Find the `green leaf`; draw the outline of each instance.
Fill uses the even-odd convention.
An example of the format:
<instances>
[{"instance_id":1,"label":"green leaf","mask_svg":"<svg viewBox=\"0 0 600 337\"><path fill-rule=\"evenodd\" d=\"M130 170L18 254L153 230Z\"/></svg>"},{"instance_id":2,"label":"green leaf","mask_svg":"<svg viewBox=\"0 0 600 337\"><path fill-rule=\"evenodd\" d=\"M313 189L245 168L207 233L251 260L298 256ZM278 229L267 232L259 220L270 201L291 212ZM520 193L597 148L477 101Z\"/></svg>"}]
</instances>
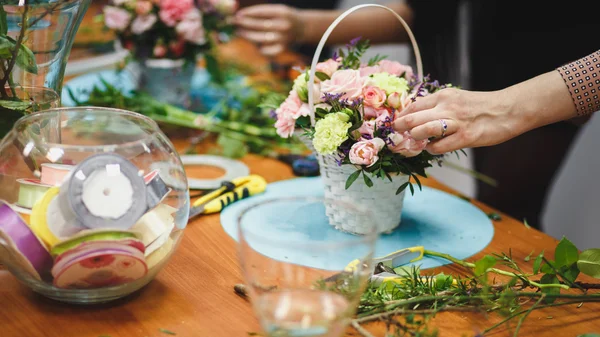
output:
<instances>
[{"instance_id":1,"label":"green leaf","mask_svg":"<svg viewBox=\"0 0 600 337\"><path fill-rule=\"evenodd\" d=\"M579 337L600 337L600 334L592 333L587 333L585 334L576 336Z\"/></svg>"},{"instance_id":2,"label":"green leaf","mask_svg":"<svg viewBox=\"0 0 600 337\"><path fill-rule=\"evenodd\" d=\"M399 194L406 189L406 187L411 183L407 182L403 184L397 189L396 194L397 195Z\"/></svg>"},{"instance_id":3,"label":"green leaf","mask_svg":"<svg viewBox=\"0 0 600 337\"><path fill-rule=\"evenodd\" d=\"M409 183L408 187L409 187L411 194L412 195L414 195L415 189L414 191L414 187L412 183Z\"/></svg>"},{"instance_id":4,"label":"green leaf","mask_svg":"<svg viewBox=\"0 0 600 337\"><path fill-rule=\"evenodd\" d=\"M160 328L159 331L162 333L169 335L176 335L176 333L169 330Z\"/></svg>"},{"instance_id":5,"label":"green leaf","mask_svg":"<svg viewBox=\"0 0 600 337\"><path fill-rule=\"evenodd\" d=\"M577 263L579 256L579 252L576 246L570 241L564 237L563 237L556 247L555 252L555 259L556 263L555 266L558 270L563 267L568 267L573 264Z\"/></svg>"},{"instance_id":6,"label":"green leaf","mask_svg":"<svg viewBox=\"0 0 600 337\"><path fill-rule=\"evenodd\" d=\"M436 275L435 280L435 286L436 290L441 291L445 290L452 286L453 278L451 275L444 275L443 273L441 274Z\"/></svg>"},{"instance_id":7,"label":"green leaf","mask_svg":"<svg viewBox=\"0 0 600 337\"><path fill-rule=\"evenodd\" d=\"M485 274L489 268L493 268L497 261L494 257L490 255L487 255L475 262L475 267L474 272L476 276L480 276Z\"/></svg>"},{"instance_id":8,"label":"green leaf","mask_svg":"<svg viewBox=\"0 0 600 337\"><path fill-rule=\"evenodd\" d=\"M365 184L369 187L372 187L373 186L373 182L372 181L363 170L363 176Z\"/></svg>"},{"instance_id":9,"label":"green leaf","mask_svg":"<svg viewBox=\"0 0 600 337\"><path fill-rule=\"evenodd\" d=\"M531 229L531 227L528 223L526 218L524 218L523 221L524 226L528 229Z\"/></svg>"},{"instance_id":10,"label":"green leaf","mask_svg":"<svg viewBox=\"0 0 600 337\"><path fill-rule=\"evenodd\" d=\"M38 74L38 69L34 54L28 47L21 43L20 48L17 56L16 63L20 68L30 73L34 74Z\"/></svg>"},{"instance_id":11,"label":"green leaf","mask_svg":"<svg viewBox=\"0 0 600 337\"><path fill-rule=\"evenodd\" d=\"M357 170L349 176L347 180L345 185L345 189L348 189L358 178L360 176L361 170Z\"/></svg>"},{"instance_id":12,"label":"green leaf","mask_svg":"<svg viewBox=\"0 0 600 337\"><path fill-rule=\"evenodd\" d=\"M11 54L11 50L14 46L14 42L7 38L8 37L0 36L0 54L3 58L10 59L12 55Z\"/></svg>"},{"instance_id":13,"label":"green leaf","mask_svg":"<svg viewBox=\"0 0 600 337\"><path fill-rule=\"evenodd\" d=\"M548 263L544 264L540 269L541 272L545 274L549 274L552 275L556 274L556 272L554 268L551 267L554 266L555 266L555 261L551 260L548 260Z\"/></svg>"},{"instance_id":14,"label":"green leaf","mask_svg":"<svg viewBox=\"0 0 600 337\"><path fill-rule=\"evenodd\" d=\"M547 274L543 276L542 277L540 281L543 284L558 284L560 283L556 275ZM549 295L556 295L560 294L560 288L556 287L550 287L548 288L544 288L543 287L542 292ZM546 298L544 302L549 303L555 302L556 298Z\"/></svg>"},{"instance_id":15,"label":"green leaf","mask_svg":"<svg viewBox=\"0 0 600 337\"><path fill-rule=\"evenodd\" d=\"M544 251L542 251L537 257L534 262L533 267L533 273L536 274L539 272L542 261L543 261Z\"/></svg>"},{"instance_id":16,"label":"green leaf","mask_svg":"<svg viewBox=\"0 0 600 337\"><path fill-rule=\"evenodd\" d=\"M580 273L580 271L576 264L572 264L570 267L566 267L566 266L560 269L560 274L568 281L572 283L576 280Z\"/></svg>"},{"instance_id":17,"label":"green leaf","mask_svg":"<svg viewBox=\"0 0 600 337\"><path fill-rule=\"evenodd\" d=\"M581 253L577 262L578 269L584 274L596 278L600 278L600 249L596 248L586 250Z\"/></svg>"},{"instance_id":18,"label":"green leaf","mask_svg":"<svg viewBox=\"0 0 600 337\"><path fill-rule=\"evenodd\" d=\"M8 29L7 15L5 10L4 10L3 6L0 6L0 35L7 35Z\"/></svg>"},{"instance_id":19,"label":"green leaf","mask_svg":"<svg viewBox=\"0 0 600 337\"><path fill-rule=\"evenodd\" d=\"M6 108L8 109L20 111L24 111L30 108L31 107L31 103L30 102L16 101L4 100L0 100L0 107Z\"/></svg>"},{"instance_id":20,"label":"green leaf","mask_svg":"<svg viewBox=\"0 0 600 337\"><path fill-rule=\"evenodd\" d=\"M317 71L315 74L315 75L319 80L324 81L328 80L331 78L325 73Z\"/></svg>"}]
</instances>

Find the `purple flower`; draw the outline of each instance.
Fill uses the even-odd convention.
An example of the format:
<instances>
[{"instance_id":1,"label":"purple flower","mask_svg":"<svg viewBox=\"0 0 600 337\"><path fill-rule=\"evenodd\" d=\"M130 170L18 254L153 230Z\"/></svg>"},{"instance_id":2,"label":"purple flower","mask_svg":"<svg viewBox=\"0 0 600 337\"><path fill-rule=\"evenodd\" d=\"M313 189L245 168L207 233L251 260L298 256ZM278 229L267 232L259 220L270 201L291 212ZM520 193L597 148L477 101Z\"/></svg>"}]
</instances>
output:
<instances>
[{"instance_id":1,"label":"purple flower","mask_svg":"<svg viewBox=\"0 0 600 337\"><path fill-rule=\"evenodd\" d=\"M271 109L269 113L269 116L274 119L277 119L277 114L275 109Z\"/></svg>"},{"instance_id":2,"label":"purple flower","mask_svg":"<svg viewBox=\"0 0 600 337\"><path fill-rule=\"evenodd\" d=\"M362 38L361 36L355 38L351 40L350 41L348 45L347 43L347 47L350 48L356 46L357 44Z\"/></svg>"}]
</instances>

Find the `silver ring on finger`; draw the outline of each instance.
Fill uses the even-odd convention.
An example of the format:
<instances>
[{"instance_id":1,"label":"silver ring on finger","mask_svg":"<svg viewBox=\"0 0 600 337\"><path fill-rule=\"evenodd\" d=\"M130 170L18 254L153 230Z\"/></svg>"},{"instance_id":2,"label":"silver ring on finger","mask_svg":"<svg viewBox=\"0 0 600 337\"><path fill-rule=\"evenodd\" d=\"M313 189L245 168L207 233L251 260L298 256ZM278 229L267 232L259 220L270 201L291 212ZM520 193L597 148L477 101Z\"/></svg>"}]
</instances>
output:
<instances>
[{"instance_id":1,"label":"silver ring on finger","mask_svg":"<svg viewBox=\"0 0 600 337\"><path fill-rule=\"evenodd\" d=\"M448 126L445 120L443 119L439 119L441 126L441 138L445 137L448 127Z\"/></svg>"}]
</instances>

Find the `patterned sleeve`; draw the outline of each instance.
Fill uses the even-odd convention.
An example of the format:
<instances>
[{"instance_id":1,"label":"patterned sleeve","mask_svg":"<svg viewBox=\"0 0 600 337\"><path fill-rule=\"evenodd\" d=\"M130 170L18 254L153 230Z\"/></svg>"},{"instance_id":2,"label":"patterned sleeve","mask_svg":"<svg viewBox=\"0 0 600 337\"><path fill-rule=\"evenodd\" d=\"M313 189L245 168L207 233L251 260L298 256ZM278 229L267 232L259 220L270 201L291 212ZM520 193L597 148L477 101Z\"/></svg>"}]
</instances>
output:
<instances>
[{"instance_id":1,"label":"patterned sleeve","mask_svg":"<svg viewBox=\"0 0 600 337\"><path fill-rule=\"evenodd\" d=\"M583 115L590 114L596 111L600 110L600 50L592 54L555 69L559 72L568 88L574 103L578 115Z\"/></svg>"}]
</instances>

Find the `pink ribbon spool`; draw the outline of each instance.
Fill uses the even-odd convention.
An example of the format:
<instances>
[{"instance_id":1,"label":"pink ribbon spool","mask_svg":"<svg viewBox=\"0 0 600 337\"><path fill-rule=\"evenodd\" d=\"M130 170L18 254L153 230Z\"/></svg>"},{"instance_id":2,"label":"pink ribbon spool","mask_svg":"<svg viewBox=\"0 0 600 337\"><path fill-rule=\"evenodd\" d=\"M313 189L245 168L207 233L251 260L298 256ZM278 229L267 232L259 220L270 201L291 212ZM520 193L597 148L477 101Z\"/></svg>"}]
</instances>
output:
<instances>
[{"instance_id":1,"label":"pink ribbon spool","mask_svg":"<svg viewBox=\"0 0 600 337\"><path fill-rule=\"evenodd\" d=\"M74 166L72 165L57 164L49 163L41 164L41 179L40 177L41 184L53 186L60 186L64 182L67 175L73 170Z\"/></svg>"},{"instance_id":2,"label":"pink ribbon spool","mask_svg":"<svg viewBox=\"0 0 600 337\"><path fill-rule=\"evenodd\" d=\"M41 242L30 229L20 215L16 212L4 201L0 201L0 237L0 241L16 261L18 267L22 267L37 279L40 279L40 275L46 275L52 267L53 259L47 250Z\"/></svg>"},{"instance_id":3,"label":"pink ribbon spool","mask_svg":"<svg viewBox=\"0 0 600 337\"><path fill-rule=\"evenodd\" d=\"M139 249L126 244L115 242L100 242L96 244L91 244L81 247L77 247L58 256L52 271L54 278L53 285L59 288L80 289L89 289L115 286L132 282L144 277L148 270L144 255Z\"/></svg>"}]
</instances>

